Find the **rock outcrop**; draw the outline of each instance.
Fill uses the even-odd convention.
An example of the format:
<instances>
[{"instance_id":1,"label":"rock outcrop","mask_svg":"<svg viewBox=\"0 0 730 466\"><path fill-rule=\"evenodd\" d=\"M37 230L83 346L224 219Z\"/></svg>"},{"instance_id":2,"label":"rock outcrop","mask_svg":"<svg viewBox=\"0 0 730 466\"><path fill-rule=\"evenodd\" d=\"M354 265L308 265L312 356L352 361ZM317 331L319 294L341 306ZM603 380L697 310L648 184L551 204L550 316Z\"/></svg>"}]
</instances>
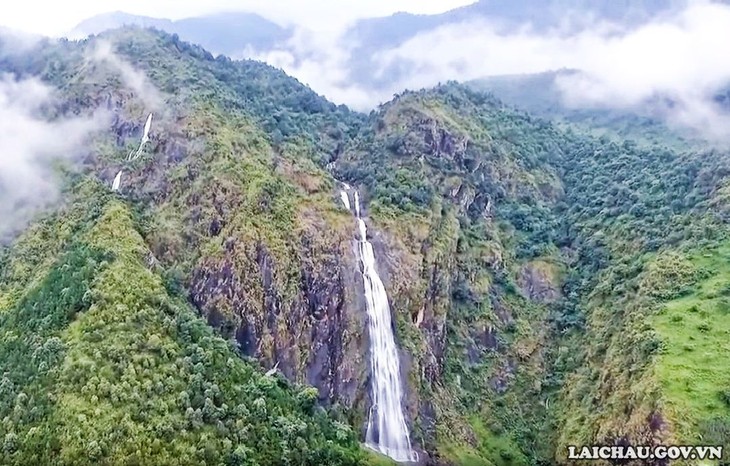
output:
<instances>
[{"instance_id":1,"label":"rock outcrop","mask_svg":"<svg viewBox=\"0 0 730 466\"><path fill-rule=\"evenodd\" d=\"M532 261L522 266L517 277L518 284L523 294L528 298L536 302L545 304L553 302L560 297L560 282L558 269L554 264L543 261Z\"/></svg>"},{"instance_id":2,"label":"rock outcrop","mask_svg":"<svg viewBox=\"0 0 730 466\"><path fill-rule=\"evenodd\" d=\"M235 338L244 354L259 359L266 368L276 366L287 378L312 385L318 389L320 400L326 404L338 403L349 409L364 401L368 363L365 315L359 307L362 298L357 295L362 286L357 275L355 258L348 235L329 230L331 242L324 242L321 234L329 228L320 222L321 231L302 232L298 246L285 261L276 259L264 242L250 243L231 238L217 256L203 258L195 268L190 281L190 298L212 325L223 333Z\"/></svg>"}]
</instances>

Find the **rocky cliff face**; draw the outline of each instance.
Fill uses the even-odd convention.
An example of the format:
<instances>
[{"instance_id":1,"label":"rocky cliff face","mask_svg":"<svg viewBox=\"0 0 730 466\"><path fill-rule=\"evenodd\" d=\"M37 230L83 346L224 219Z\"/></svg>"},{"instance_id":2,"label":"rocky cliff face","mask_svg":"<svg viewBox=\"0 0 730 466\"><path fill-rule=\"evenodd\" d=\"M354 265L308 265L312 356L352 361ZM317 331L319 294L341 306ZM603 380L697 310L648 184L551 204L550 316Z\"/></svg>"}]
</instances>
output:
<instances>
[{"instance_id":1,"label":"rocky cliff face","mask_svg":"<svg viewBox=\"0 0 730 466\"><path fill-rule=\"evenodd\" d=\"M137 144L149 106L131 91L113 86L114 74L102 68L65 92L84 97L70 104L75 111L89 111L100 106L110 113L110 131L98 141L99 155L87 158L87 166L101 178L110 180L120 168L124 169L120 195L141 207L137 212L145 228L143 232L152 259L167 272L168 278L221 336L236 343L242 355L255 359L266 369L275 367L291 381L316 386L319 400L325 406L339 405L354 425L362 425L368 404L368 345L361 279L354 247L355 224L350 213L340 209L334 194L334 179L296 151L316 151L307 145L273 148L267 136L248 115L230 114L215 106L191 100L154 114L151 140L139 161L127 165L117 159ZM171 85L172 75L161 75L162 80L148 85L161 88ZM161 98L173 100L168 94L160 93Z\"/></svg>"},{"instance_id":2,"label":"rocky cliff face","mask_svg":"<svg viewBox=\"0 0 730 466\"><path fill-rule=\"evenodd\" d=\"M540 261L534 261L526 263L519 271L517 278L517 283L523 294L529 299L541 303L551 303L556 301L561 296L561 283L559 273L556 265Z\"/></svg>"},{"instance_id":3,"label":"rocky cliff face","mask_svg":"<svg viewBox=\"0 0 730 466\"><path fill-rule=\"evenodd\" d=\"M290 380L315 386L324 405L339 404L349 412L354 422L362 422L367 402L368 346L361 280L353 246L355 227L349 212L339 210L332 193L332 182L316 170L310 178L271 151L260 155L236 148L230 159L221 151L211 150L210 141L191 127L186 136L201 135L194 138L205 159L199 160L189 142L176 141L175 135L162 136L158 148L160 158L172 162L150 169L144 176L168 187L169 197L158 200L157 215L149 239L164 262L178 265L183 286L189 290L190 300L207 320L225 337L236 341L244 355L257 359L266 368L276 367ZM147 193L131 185L132 196L160 196L159 192ZM233 172L205 173L218 162ZM183 179L170 172L183 165ZM235 170L239 160L245 165L244 171ZM186 154L179 162L171 152ZM181 206L188 206L187 212L179 212ZM182 190L185 203L178 201ZM172 232L166 222L176 225Z\"/></svg>"},{"instance_id":4,"label":"rocky cliff face","mask_svg":"<svg viewBox=\"0 0 730 466\"><path fill-rule=\"evenodd\" d=\"M336 232L321 218L308 218L312 223L308 230L299 232L299 243L292 248L296 263L280 262L269 252L265 243L228 237L222 252L213 257L205 256L194 268L189 286L191 300L222 334L235 338L244 354L259 359L265 367L277 366L288 378L313 385L319 389L320 400L328 404L338 402L349 408L362 408L367 374L367 341L365 316L362 309L362 287L353 250L351 232Z\"/></svg>"},{"instance_id":5,"label":"rocky cliff face","mask_svg":"<svg viewBox=\"0 0 730 466\"><path fill-rule=\"evenodd\" d=\"M167 332L180 348L184 382L171 382L181 414L169 422L175 432L214 425L227 460L238 464L251 453L231 446L266 433L249 431L248 417L274 424L276 433L297 431L301 424L270 420L268 395L297 382L314 385L286 401L308 420L321 415L315 401L358 430L364 426L369 406L369 346L361 276L353 240L357 233L352 214L340 206L339 179L360 191L380 275L389 294L406 387L405 407L414 442L429 464L523 465L565 461L564 445L616 441L637 443L689 439L698 433L725 443L727 402L713 387L728 383L717 369L701 373L713 383L697 387L680 367L696 367L695 354L714 354L714 368L721 367L724 330L712 331L725 311L725 252L712 250L722 240L728 171L718 154L677 156L664 148L651 152L571 135L499 104L496 100L454 84L401 95L368 116L354 114L333 105L287 77L260 64L219 59L164 34L125 30L109 37L119 54L146 75L164 108L155 112L151 141L139 159L127 164L123 158L137 145L151 103L100 65L86 66L86 53L96 40L44 49L22 60L3 58L3 67L39 76L60 88L58 114L91 114L99 107L110 114L110 130L96 137L74 180L84 179L98 188L74 194L79 224L95 223L103 207L96 200L114 198L115 211L137 251L121 262L133 266L137 278L152 276L155 299L133 301L166 324L119 354L145 354L145 374L169 353L159 350L159 334ZM55 230L39 222L9 256L0 255L0 309L27 312L15 302L33 287L33 269L47 270L80 227L62 223ZM109 315L65 336L101 361L85 344L114 329L106 320L118 315L137 320L136 307L117 308L105 300ZM201 338L218 342L217 354L241 357L286 376L256 377L224 358L199 367ZM111 378L112 390L85 387L84 398L114 396L142 403L141 393L157 393L159 380L137 389ZM207 335L184 320L170 325L170 299L194 310ZM343 424L318 420L325 429L321 438L354 441ZM15 413L18 400L2 379L0 412ZM335 457L343 464L361 464L355 456L315 456L321 465ZM114 229L108 225L97 240L114 250ZM124 170L121 190L111 193L106 187L119 169ZM21 341L1 331L0 350ZM229 366L246 375L233 382L222 376ZM695 415L690 423L677 422L677 412ZM711 280L700 272L708 267L721 271ZM690 387L702 396L689 397L676 387ZM124 287L123 275L114 275L114 286ZM41 239L53 239L42 256ZM201 447L191 458L208 458ZM193 372L205 370L208 383ZM233 409L222 400L240 400ZM185 385L198 390L182 396ZM104 291L120 300L117 290Z\"/></svg>"},{"instance_id":6,"label":"rocky cliff face","mask_svg":"<svg viewBox=\"0 0 730 466\"><path fill-rule=\"evenodd\" d=\"M534 204L546 210L561 198L562 189L552 168L536 159L531 165L519 160L527 155L521 147L499 142L499 124L478 126L473 121L490 119L476 109L480 103L438 92L403 95L372 117L372 127L337 160L338 173L352 183L362 182L374 224L374 241L392 301L398 336L409 371L404 376L409 380L408 409L416 441L430 451L435 461L460 463L468 457L486 464L500 464L499 454L514 455L520 465L522 451L539 448L520 438L526 426L515 422L513 412L541 392L540 381L547 368L547 305L561 297L560 256L550 248L550 239L534 259L516 250L529 227L509 210L518 204ZM537 405L522 420L537 432L545 422L546 410ZM489 452L484 435L499 437L504 446ZM461 105L457 113L444 103L457 98Z\"/></svg>"}]
</instances>

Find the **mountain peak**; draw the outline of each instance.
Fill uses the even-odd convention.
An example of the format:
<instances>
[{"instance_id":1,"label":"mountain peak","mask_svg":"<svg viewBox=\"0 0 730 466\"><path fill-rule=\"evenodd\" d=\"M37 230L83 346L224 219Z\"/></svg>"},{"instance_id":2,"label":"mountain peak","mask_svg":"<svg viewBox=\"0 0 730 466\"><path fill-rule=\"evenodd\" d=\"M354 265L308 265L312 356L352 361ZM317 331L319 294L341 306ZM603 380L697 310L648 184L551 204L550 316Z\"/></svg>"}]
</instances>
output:
<instances>
[{"instance_id":1,"label":"mountain peak","mask_svg":"<svg viewBox=\"0 0 730 466\"><path fill-rule=\"evenodd\" d=\"M222 53L231 56L239 56L246 48L263 49L271 47L276 43L289 37L290 32L257 14L245 12L224 12L172 21L173 20L134 15L122 12L113 12L95 16L82 22L73 29L69 36L75 38L79 38L127 25L132 25L145 28L154 28L177 34L184 39L200 45L215 53Z\"/></svg>"}]
</instances>

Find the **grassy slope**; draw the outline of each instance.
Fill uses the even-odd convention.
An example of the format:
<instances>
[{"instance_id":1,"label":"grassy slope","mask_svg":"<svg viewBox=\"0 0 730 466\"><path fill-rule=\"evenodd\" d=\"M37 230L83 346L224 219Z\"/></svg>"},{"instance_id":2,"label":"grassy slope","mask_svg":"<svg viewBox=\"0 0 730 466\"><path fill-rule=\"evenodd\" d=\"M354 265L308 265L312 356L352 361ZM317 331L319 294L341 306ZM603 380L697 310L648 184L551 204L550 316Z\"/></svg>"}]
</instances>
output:
<instances>
[{"instance_id":1,"label":"grassy slope","mask_svg":"<svg viewBox=\"0 0 730 466\"><path fill-rule=\"evenodd\" d=\"M707 413L697 403L678 415L671 407L704 384L700 381L685 380L684 393L672 388L667 378L673 364L683 365L682 343L672 338L704 339L702 330L686 325L678 335L668 336L665 318L656 316L665 301L675 299L683 293L695 294L695 265L685 257L689 249L702 254L726 242L727 232L722 206L718 204L727 171L727 158L717 153L677 153L660 147L642 148L628 142L622 144L588 145L579 142L563 161L565 165L567 242L576 253L566 281L566 289L578 298L561 318L571 317L560 325L565 336L561 340L555 369L564 376L559 412L560 418L556 456L563 459L568 445L625 440L637 443L670 443L699 437L705 429L702 424ZM712 261L709 273L722 275L722 263ZM722 443L727 442L727 431L720 422L718 432ZM714 402L713 416L724 417L724 408ZM682 424L679 418L696 418L691 427ZM716 368L703 363L712 372Z\"/></svg>"},{"instance_id":2,"label":"grassy slope","mask_svg":"<svg viewBox=\"0 0 730 466\"><path fill-rule=\"evenodd\" d=\"M659 313L652 318L652 323L662 342L662 350L657 357L655 372L662 387L667 413L675 425L679 439L687 443L723 443L727 441L708 430L713 422L728 425L730 421L730 400L727 395L730 384L730 321L727 317L730 309L730 246L726 243L715 249L698 250L688 258L691 267L706 271L683 296L664 302Z\"/></svg>"}]
</instances>

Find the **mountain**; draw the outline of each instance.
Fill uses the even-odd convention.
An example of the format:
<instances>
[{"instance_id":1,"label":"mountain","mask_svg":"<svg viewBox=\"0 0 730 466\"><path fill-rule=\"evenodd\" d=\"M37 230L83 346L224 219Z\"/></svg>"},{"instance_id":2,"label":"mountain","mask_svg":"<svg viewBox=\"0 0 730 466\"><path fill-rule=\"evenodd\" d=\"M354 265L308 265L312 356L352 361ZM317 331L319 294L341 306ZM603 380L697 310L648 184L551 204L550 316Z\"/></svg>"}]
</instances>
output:
<instances>
[{"instance_id":1,"label":"mountain","mask_svg":"<svg viewBox=\"0 0 730 466\"><path fill-rule=\"evenodd\" d=\"M390 16L362 19L349 28L344 39L362 44L357 51L371 53L396 47L412 37L444 25L481 20L493 22L506 30L517 28L528 24L540 32L553 28L569 25L571 30L576 30L595 20L609 21L629 27L634 27L662 14L679 9L686 4L686 0L643 0L639 2L614 2L604 1L587 3L570 0L553 0L547 4L533 0L481 0L470 5L439 14L421 15L400 12ZM79 38L128 25L143 27L152 27L180 35L185 40L200 44L211 51L228 55L239 55L248 45L263 52L290 37L290 31L254 13L228 12L173 21L166 19L141 16L117 11L97 15L81 22L69 32L69 37Z\"/></svg>"},{"instance_id":2,"label":"mountain","mask_svg":"<svg viewBox=\"0 0 730 466\"><path fill-rule=\"evenodd\" d=\"M629 139L641 144L669 145L678 150L706 147L710 145L725 146L725 137L713 139L706 133L706 128L688 124L679 124L671 120L672 110L682 105L682 101L666 96L658 95L628 107L614 108L608 105L572 104L564 99L564 93L559 84L559 80L582 74L580 70L560 70L551 72L517 75L493 76L472 81L467 84L475 90L491 93L504 102L529 112L533 115L550 120L559 125L569 127L577 131L586 132L596 137L606 136L619 141ZM730 115L730 108L727 104L730 84L717 92L707 103L715 105L713 117L720 121Z\"/></svg>"},{"instance_id":3,"label":"mountain","mask_svg":"<svg viewBox=\"0 0 730 466\"><path fill-rule=\"evenodd\" d=\"M620 109L613 108L569 105L565 100L556 80L570 75L581 74L579 70L561 70L536 74L493 76L473 81L467 84L477 90L491 93L504 102L527 111L536 116L551 120L557 124L568 125L575 130L587 132L596 137L606 136L619 140L630 139L643 144L669 144L678 149L705 145L709 142L698 131L683 127L669 127L659 104L648 102L628 108Z\"/></svg>"},{"instance_id":4,"label":"mountain","mask_svg":"<svg viewBox=\"0 0 730 466\"><path fill-rule=\"evenodd\" d=\"M470 5L434 15L423 15L400 13L385 17L361 19L345 33L345 42L357 44L351 52L349 61L350 79L368 86L379 88L420 72L418 68L405 63L399 63L386 69L379 75L374 75L371 70L379 68L379 55L423 34L432 33L443 27L464 24L474 24L478 28L484 28L487 23L499 34L505 35L528 28L535 34L559 34L567 37L594 26L596 22L608 22L618 25L625 30L631 30L657 17L680 9L687 4L686 0L599 1L585 2L573 0L480 0Z\"/></svg>"},{"instance_id":5,"label":"mountain","mask_svg":"<svg viewBox=\"0 0 730 466\"><path fill-rule=\"evenodd\" d=\"M128 25L132 25L144 28L151 27L180 35L183 39L201 45L212 52L231 56L238 56L248 47L260 50L269 50L279 42L287 39L291 32L254 13L228 12L173 21L164 19L133 15L121 12L113 12L98 15L81 22L69 33L69 37L79 38Z\"/></svg>"},{"instance_id":6,"label":"mountain","mask_svg":"<svg viewBox=\"0 0 730 466\"><path fill-rule=\"evenodd\" d=\"M173 27L174 22L168 19L155 18L125 13L120 11L98 14L77 24L69 34L70 38L83 38L90 35L95 35L111 29L132 25L142 27L152 27L164 30Z\"/></svg>"},{"instance_id":7,"label":"mountain","mask_svg":"<svg viewBox=\"0 0 730 466\"><path fill-rule=\"evenodd\" d=\"M412 443L423 465L508 465L573 464L566 447L587 444L730 444L729 362L725 316L729 283L728 150L684 150L595 137L519 111L492 96L454 82L419 91L402 92L367 116L331 103L281 71L255 61L233 61L161 31L125 27L79 42L46 40L24 54L0 55L0 69L19 80L38 79L55 90L56 98L33 113L51 122L82 117L101 119L76 161L56 160L61 202L40 212L0 251L0 431L2 464L390 464L361 446L373 404L366 292L359 256L359 226L340 198L344 182L359 193L368 240L389 299L404 393L402 405ZM126 160L138 146L148 112L153 112L152 131L139 159ZM124 171L119 191L109 189L117 171Z\"/></svg>"},{"instance_id":8,"label":"mountain","mask_svg":"<svg viewBox=\"0 0 730 466\"><path fill-rule=\"evenodd\" d=\"M547 2L536 0L480 0L470 5L434 15L424 15L400 13L385 17L364 19L357 22L349 31L350 38L357 41L367 48L387 49L395 47L418 34L446 25L466 22L485 21L498 25L498 30L506 31L528 25L538 32L561 28L563 33L574 32L596 21L605 21L620 24L626 27L635 27L660 15L679 9L688 3L684 0L665 0L615 1L601 0L587 3L576 0L551 0Z\"/></svg>"},{"instance_id":9,"label":"mountain","mask_svg":"<svg viewBox=\"0 0 730 466\"><path fill-rule=\"evenodd\" d=\"M71 37L82 37L126 24L149 26L172 33L214 52L234 57L250 56L267 57L294 74L298 73L312 85L362 109L404 88L435 84L438 80L477 78L470 84L494 93L499 98L542 117L552 118L559 114L562 120L598 135L613 133L645 142L666 140L677 146L702 143L709 133L724 133L723 124L705 121L710 101L693 101L678 105L671 89L656 89L657 94L630 108L613 108L611 101L602 102L602 109L586 103L569 107L563 103L554 79L565 75L564 71L549 69L561 63L543 65L545 69L534 76L499 76L502 66L511 67L509 58L496 55L493 69L477 60L448 50L425 50L440 43L459 42L463 31L463 47L470 47L484 30L484 41L505 41L505 48L517 47L510 55L519 55L523 43L585 42L595 32L602 45L619 44L611 36L638 40L646 34L636 35L638 28L652 21L665 21L669 24L685 24L684 16L698 4L684 0L601 1L585 2L569 0L534 1L481 0L472 4L439 14L423 15L400 13L384 17L362 19L347 27L336 41L301 26L305 32L294 41L293 29L285 29L252 13L228 13L173 21L129 15L119 12L100 15L83 22L74 31ZM718 126L710 132L708 126ZM712 3L729 3L716 0Z\"/></svg>"}]
</instances>

